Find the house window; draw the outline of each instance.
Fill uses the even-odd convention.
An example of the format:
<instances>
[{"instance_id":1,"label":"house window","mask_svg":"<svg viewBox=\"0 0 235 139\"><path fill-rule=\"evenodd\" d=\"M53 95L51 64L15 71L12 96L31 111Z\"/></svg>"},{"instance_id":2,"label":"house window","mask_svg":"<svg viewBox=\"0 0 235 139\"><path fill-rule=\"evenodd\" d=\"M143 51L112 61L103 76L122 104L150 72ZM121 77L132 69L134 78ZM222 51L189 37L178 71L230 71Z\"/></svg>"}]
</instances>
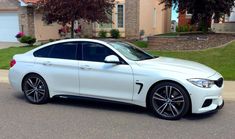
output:
<instances>
[{"instance_id":1,"label":"house window","mask_svg":"<svg viewBox=\"0 0 235 139\"><path fill-rule=\"evenodd\" d=\"M122 4L118 4L117 7L117 27L120 28L124 28L124 5Z\"/></svg>"},{"instance_id":2,"label":"house window","mask_svg":"<svg viewBox=\"0 0 235 139\"><path fill-rule=\"evenodd\" d=\"M113 22L112 17L112 13L107 13L108 18L110 22L111 23L103 23L99 24L99 28L101 29L112 28L112 20Z\"/></svg>"},{"instance_id":3,"label":"house window","mask_svg":"<svg viewBox=\"0 0 235 139\"><path fill-rule=\"evenodd\" d=\"M153 19L153 27L156 28L157 26L157 13L156 8L154 8Z\"/></svg>"}]
</instances>

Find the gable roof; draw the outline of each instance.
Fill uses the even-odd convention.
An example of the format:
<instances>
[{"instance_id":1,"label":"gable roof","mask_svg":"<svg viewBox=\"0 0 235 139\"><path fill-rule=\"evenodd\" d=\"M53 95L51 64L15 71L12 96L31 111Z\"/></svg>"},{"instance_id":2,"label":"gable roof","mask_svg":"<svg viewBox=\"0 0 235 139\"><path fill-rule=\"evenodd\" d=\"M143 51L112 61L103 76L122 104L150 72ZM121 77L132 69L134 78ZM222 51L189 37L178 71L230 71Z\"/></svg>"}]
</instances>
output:
<instances>
[{"instance_id":1,"label":"gable roof","mask_svg":"<svg viewBox=\"0 0 235 139\"><path fill-rule=\"evenodd\" d=\"M0 0L0 11L15 11L19 9L19 2L16 0Z\"/></svg>"}]
</instances>

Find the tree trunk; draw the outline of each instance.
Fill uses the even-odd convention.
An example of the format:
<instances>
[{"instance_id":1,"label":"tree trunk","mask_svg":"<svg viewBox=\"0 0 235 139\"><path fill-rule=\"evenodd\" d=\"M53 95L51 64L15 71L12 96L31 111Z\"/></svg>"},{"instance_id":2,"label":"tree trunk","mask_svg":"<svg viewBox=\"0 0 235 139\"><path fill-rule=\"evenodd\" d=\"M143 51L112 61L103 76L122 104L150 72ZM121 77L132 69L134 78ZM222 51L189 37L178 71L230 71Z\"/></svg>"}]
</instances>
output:
<instances>
[{"instance_id":1,"label":"tree trunk","mask_svg":"<svg viewBox=\"0 0 235 139\"><path fill-rule=\"evenodd\" d=\"M75 21L73 19L71 22L71 38L74 38L74 25Z\"/></svg>"}]
</instances>

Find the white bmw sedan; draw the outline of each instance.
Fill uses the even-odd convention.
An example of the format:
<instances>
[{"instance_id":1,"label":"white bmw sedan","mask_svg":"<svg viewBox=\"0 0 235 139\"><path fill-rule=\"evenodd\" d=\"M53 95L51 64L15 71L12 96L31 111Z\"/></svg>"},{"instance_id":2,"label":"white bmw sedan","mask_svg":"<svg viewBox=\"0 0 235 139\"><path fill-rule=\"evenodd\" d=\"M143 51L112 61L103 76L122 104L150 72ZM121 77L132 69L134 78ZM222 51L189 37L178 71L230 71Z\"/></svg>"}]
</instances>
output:
<instances>
[{"instance_id":1,"label":"white bmw sedan","mask_svg":"<svg viewBox=\"0 0 235 139\"><path fill-rule=\"evenodd\" d=\"M189 112L194 113L207 113L222 108L224 102L221 94L223 87L223 77L216 71L204 65L194 62L172 58L160 57L154 57L129 43L110 40L71 39L54 42L44 45L33 50L23 54L15 55L11 63L11 68L9 74L10 84L19 92L23 92L26 98L30 103L37 104L43 104L48 102L50 98L57 96L64 97L71 97L94 98L100 100L106 100L137 105L149 108L157 117L170 120L180 119L184 115Z\"/></svg>"}]
</instances>

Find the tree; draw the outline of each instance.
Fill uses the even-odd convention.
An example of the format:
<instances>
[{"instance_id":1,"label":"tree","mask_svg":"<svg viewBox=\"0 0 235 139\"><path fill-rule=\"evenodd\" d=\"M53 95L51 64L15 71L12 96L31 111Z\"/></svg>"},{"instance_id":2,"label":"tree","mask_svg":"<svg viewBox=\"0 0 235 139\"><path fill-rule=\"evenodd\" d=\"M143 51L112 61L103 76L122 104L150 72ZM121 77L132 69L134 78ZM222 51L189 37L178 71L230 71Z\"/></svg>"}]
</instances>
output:
<instances>
[{"instance_id":1,"label":"tree","mask_svg":"<svg viewBox=\"0 0 235 139\"><path fill-rule=\"evenodd\" d=\"M235 5L235 1L233 0L161 0L161 4L165 4L165 7L168 8L174 6L172 7L177 8L178 12L183 13L184 13L187 11L192 14L192 16L191 23L193 24L198 23L205 26L208 30L209 25L210 27L210 22L213 17L217 22L223 15L227 14L230 15L232 9Z\"/></svg>"},{"instance_id":2,"label":"tree","mask_svg":"<svg viewBox=\"0 0 235 139\"><path fill-rule=\"evenodd\" d=\"M112 13L112 10L114 6L114 0L39 0L38 4L37 2L38 9L42 9L43 13L43 18L42 20L49 24L51 24L55 22L65 25L65 24L70 23L71 25L71 36L73 39L74 35L74 22L77 20L82 19L88 22L92 22L105 23L112 22L108 19L107 15L109 15L106 13Z\"/></svg>"}]
</instances>

